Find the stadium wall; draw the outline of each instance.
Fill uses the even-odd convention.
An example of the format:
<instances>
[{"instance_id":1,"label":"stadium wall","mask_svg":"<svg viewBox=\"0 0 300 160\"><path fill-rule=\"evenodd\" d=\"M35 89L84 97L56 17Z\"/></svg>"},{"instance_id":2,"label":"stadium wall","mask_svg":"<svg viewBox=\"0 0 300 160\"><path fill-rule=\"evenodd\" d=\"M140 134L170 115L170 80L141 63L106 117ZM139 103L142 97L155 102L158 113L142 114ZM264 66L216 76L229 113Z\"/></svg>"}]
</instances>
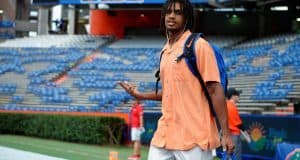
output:
<instances>
[{"instance_id":1,"label":"stadium wall","mask_svg":"<svg viewBox=\"0 0 300 160\"><path fill-rule=\"evenodd\" d=\"M160 11L154 11L148 10L150 11L134 10L120 10L116 11L98 10L91 10L90 16L91 32L92 35L113 35L118 38L123 38L125 33L126 28L157 28L159 27L160 19Z\"/></svg>"},{"instance_id":2,"label":"stadium wall","mask_svg":"<svg viewBox=\"0 0 300 160\"><path fill-rule=\"evenodd\" d=\"M211 35L244 35L254 37L259 36L259 33L263 33L260 36L274 34L284 33L288 32L292 32L292 16L287 12L269 12L263 13L250 11L244 12L217 12L210 11L206 12L197 12L197 24L196 31Z\"/></svg>"},{"instance_id":3,"label":"stadium wall","mask_svg":"<svg viewBox=\"0 0 300 160\"><path fill-rule=\"evenodd\" d=\"M292 16L287 12L267 12L263 13L250 11L242 12L224 12L204 11L206 12L196 11L195 14L196 21L195 28L195 32L202 32L208 35L244 35L252 37L274 34L292 32ZM160 24L160 16L161 12L158 10L91 10L90 16L91 32L92 35L113 35L118 38L123 38L125 34L126 29L131 28L137 28L141 29L145 28L150 29L148 28L158 29Z\"/></svg>"}]
</instances>

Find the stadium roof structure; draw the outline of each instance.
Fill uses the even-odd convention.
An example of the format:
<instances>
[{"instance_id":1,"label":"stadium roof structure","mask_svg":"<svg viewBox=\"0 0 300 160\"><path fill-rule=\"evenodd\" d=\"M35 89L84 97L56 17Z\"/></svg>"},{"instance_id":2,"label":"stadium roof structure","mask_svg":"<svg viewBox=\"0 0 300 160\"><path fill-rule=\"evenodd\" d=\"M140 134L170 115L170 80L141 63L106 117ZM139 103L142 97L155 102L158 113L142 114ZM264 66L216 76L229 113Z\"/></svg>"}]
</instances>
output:
<instances>
[{"instance_id":1,"label":"stadium roof structure","mask_svg":"<svg viewBox=\"0 0 300 160\"><path fill-rule=\"evenodd\" d=\"M50 5L63 4L67 5L69 4L76 5L97 4L108 4L113 7L118 7L122 6L122 8L133 8L141 6L145 7L149 7L153 6L157 7L162 5L165 1L166 0L32 0L32 4L37 5ZM268 7L280 5L300 5L300 4L299 0L246 0L191 0L191 2L197 6L202 6L216 8L238 7L243 7L249 9L264 7Z\"/></svg>"}]
</instances>

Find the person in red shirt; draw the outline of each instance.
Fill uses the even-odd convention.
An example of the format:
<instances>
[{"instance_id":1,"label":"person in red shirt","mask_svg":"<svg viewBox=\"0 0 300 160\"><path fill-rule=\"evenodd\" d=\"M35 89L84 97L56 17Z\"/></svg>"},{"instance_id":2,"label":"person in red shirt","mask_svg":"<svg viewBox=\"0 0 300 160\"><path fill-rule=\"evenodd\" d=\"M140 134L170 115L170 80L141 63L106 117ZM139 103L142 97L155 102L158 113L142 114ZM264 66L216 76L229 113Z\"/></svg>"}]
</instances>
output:
<instances>
[{"instance_id":1,"label":"person in red shirt","mask_svg":"<svg viewBox=\"0 0 300 160\"><path fill-rule=\"evenodd\" d=\"M233 142L234 142L235 146L234 154L237 160L241 160L242 146L241 140L240 138L242 125L242 121L240 117L238 112L237 105L241 91L239 91L234 88L229 88L227 92L227 100L228 118L229 128Z\"/></svg>"},{"instance_id":2,"label":"person in red shirt","mask_svg":"<svg viewBox=\"0 0 300 160\"><path fill-rule=\"evenodd\" d=\"M139 100L136 100L133 104L133 105L130 112L130 117L131 135L131 139L133 142L133 155L129 156L128 159L129 160L139 160L141 156L141 144L140 139L141 141L141 135L145 130L143 126L143 108Z\"/></svg>"}]
</instances>

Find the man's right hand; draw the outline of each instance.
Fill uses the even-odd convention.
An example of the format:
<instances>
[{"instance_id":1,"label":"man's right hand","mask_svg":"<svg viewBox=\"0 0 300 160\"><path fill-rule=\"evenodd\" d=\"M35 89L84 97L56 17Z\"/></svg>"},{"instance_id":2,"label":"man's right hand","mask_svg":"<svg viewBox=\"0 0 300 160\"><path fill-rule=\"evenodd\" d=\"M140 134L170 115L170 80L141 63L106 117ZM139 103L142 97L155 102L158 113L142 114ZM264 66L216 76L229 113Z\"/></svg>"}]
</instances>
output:
<instances>
[{"instance_id":1,"label":"man's right hand","mask_svg":"<svg viewBox=\"0 0 300 160\"><path fill-rule=\"evenodd\" d=\"M227 151L229 154L233 153L234 149L235 148L234 143L230 135L223 135L221 138L221 142L223 149L223 151Z\"/></svg>"},{"instance_id":2,"label":"man's right hand","mask_svg":"<svg viewBox=\"0 0 300 160\"><path fill-rule=\"evenodd\" d=\"M139 93L136 86L125 81L125 82L118 81L117 83L128 93L132 96L138 99L138 95Z\"/></svg>"}]
</instances>

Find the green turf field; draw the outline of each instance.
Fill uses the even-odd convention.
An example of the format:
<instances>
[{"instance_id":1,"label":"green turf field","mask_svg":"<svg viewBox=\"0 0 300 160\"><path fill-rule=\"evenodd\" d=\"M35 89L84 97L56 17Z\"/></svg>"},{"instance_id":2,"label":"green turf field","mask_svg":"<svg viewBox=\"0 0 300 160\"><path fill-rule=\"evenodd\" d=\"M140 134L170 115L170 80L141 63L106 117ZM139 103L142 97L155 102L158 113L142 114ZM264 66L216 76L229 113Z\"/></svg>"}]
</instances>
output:
<instances>
[{"instance_id":1,"label":"green turf field","mask_svg":"<svg viewBox=\"0 0 300 160\"><path fill-rule=\"evenodd\" d=\"M128 146L129 147L123 146L102 146L82 144L71 143L45 139L35 138L22 136L8 135L0 135L0 146L5 146L18 149L39 153L46 155L58 157L67 159L72 160L109 160L109 151L117 151L119 154L119 160L127 160L127 158L132 152L132 148ZM142 160L146 160L148 152L148 147L142 147Z\"/></svg>"}]
</instances>

